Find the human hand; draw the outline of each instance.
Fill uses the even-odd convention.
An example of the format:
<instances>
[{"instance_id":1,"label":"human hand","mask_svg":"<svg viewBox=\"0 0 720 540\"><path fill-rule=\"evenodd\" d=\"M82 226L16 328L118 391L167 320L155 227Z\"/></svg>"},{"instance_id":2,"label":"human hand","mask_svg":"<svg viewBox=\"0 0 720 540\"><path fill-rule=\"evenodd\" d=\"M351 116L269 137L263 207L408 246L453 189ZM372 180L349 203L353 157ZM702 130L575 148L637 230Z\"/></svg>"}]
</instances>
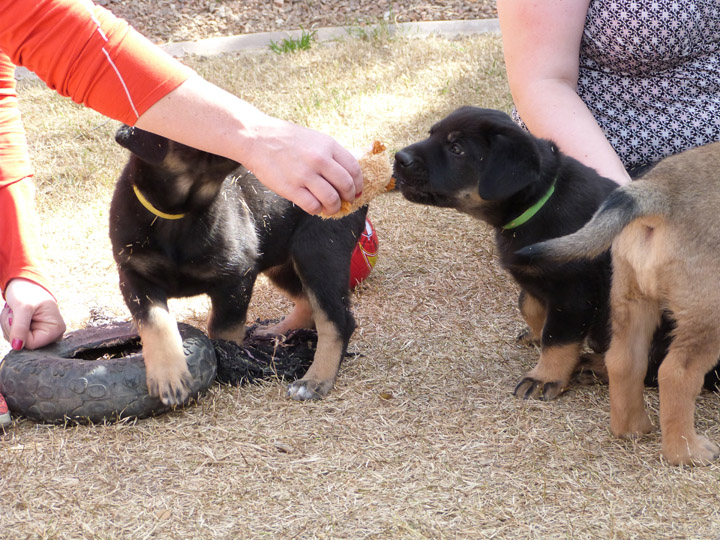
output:
<instances>
[{"instance_id":1,"label":"human hand","mask_svg":"<svg viewBox=\"0 0 720 540\"><path fill-rule=\"evenodd\" d=\"M356 158L329 135L267 115L249 103L197 76L191 76L177 88L159 100L139 117L134 126L204 151L221 155L241 163L256 175L259 180L270 189L296 204L308 213L332 215L340 210L341 199L352 203L362 190L362 174Z\"/></svg>"},{"instance_id":2,"label":"human hand","mask_svg":"<svg viewBox=\"0 0 720 540\"><path fill-rule=\"evenodd\" d=\"M253 125L252 151L247 153L249 157L242 162L263 184L283 197L292 201L308 213L332 215L340 210L341 200L352 202L361 194L363 186L362 173L356 157L328 135L286 121L263 115L262 125Z\"/></svg>"},{"instance_id":3,"label":"human hand","mask_svg":"<svg viewBox=\"0 0 720 540\"><path fill-rule=\"evenodd\" d=\"M20 350L24 347L28 349L36 349L44 346L60 338L65 331L66 326L55 300L49 292L34 282L19 278L14 278L8 284L5 291L6 304L0 313L0 323L5 339L10 342L13 349Z\"/></svg>"}]
</instances>

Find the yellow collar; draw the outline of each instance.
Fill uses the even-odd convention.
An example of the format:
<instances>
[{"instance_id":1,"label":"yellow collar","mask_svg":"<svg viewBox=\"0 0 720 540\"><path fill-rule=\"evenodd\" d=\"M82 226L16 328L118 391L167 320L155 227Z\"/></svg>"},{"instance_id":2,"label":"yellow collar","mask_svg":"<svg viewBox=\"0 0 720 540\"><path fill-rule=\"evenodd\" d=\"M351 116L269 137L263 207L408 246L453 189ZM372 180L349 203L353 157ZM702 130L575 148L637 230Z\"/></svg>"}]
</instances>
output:
<instances>
[{"instance_id":1,"label":"yellow collar","mask_svg":"<svg viewBox=\"0 0 720 540\"><path fill-rule=\"evenodd\" d=\"M183 218L186 214L169 214L162 212L157 209L148 201L137 187L137 186L133 184L133 190L139 202L150 212L156 216L164 219L171 220L175 220Z\"/></svg>"}]
</instances>

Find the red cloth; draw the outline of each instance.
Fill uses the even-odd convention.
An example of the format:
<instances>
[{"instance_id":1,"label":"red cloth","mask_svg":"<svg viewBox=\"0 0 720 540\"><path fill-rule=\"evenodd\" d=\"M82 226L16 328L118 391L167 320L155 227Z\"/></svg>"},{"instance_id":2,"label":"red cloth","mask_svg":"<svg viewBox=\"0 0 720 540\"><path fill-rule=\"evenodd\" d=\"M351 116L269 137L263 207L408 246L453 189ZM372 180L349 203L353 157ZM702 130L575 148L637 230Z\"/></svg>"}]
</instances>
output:
<instances>
[{"instance_id":1,"label":"red cloth","mask_svg":"<svg viewBox=\"0 0 720 540\"><path fill-rule=\"evenodd\" d=\"M32 173L25 135L17 105L14 75L15 65L24 66L36 73L50 88L109 117L131 125L152 105L187 79L191 71L140 35L125 22L87 0L0 0L0 289L4 290L9 280L15 277L24 277L47 287L47 283L40 270L41 260L36 216L33 205Z\"/></svg>"}]
</instances>

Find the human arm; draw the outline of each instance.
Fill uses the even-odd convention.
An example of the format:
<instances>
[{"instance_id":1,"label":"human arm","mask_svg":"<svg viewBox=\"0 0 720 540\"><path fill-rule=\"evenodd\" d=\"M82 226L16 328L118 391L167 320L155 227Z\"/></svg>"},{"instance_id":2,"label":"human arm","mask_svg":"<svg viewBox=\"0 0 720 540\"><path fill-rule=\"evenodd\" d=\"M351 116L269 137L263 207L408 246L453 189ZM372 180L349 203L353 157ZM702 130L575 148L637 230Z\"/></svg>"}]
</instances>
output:
<instances>
[{"instance_id":1,"label":"human arm","mask_svg":"<svg viewBox=\"0 0 720 540\"><path fill-rule=\"evenodd\" d=\"M0 326L5 337L14 349L42 347L61 337L66 328L55 299L49 291L48 282L41 270L40 242L37 229L37 218L33 205L34 187L28 177L8 185L0 185L0 261L0 287L7 307L0 311Z\"/></svg>"},{"instance_id":2,"label":"human arm","mask_svg":"<svg viewBox=\"0 0 720 540\"><path fill-rule=\"evenodd\" d=\"M0 47L17 65L25 65L58 92L107 116L212 153L220 154L242 163L254 172L263 183L311 213L335 213L340 207L341 198L352 202L362 188L362 176L356 159L330 136L265 115L248 103L201 79L106 10L83 0L0 0Z\"/></svg>"},{"instance_id":3,"label":"human arm","mask_svg":"<svg viewBox=\"0 0 720 540\"><path fill-rule=\"evenodd\" d=\"M34 207L34 189L24 130L19 115L14 77L14 67L7 56L0 52L0 142L0 270L0 291L5 299L6 307L0 310L0 327L5 337L15 349L41 347L60 337L65 332L65 325L42 269L37 219Z\"/></svg>"},{"instance_id":4,"label":"human arm","mask_svg":"<svg viewBox=\"0 0 720 540\"><path fill-rule=\"evenodd\" d=\"M136 122L136 126L197 148L228 157L241 163L254 173L261 182L280 195L292 201L309 213L323 213L330 215L340 210L341 198L351 202L362 192L362 175L356 158L328 135L266 115L250 104L194 75L147 110Z\"/></svg>"},{"instance_id":5,"label":"human arm","mask_svg":"<svg viewBox=\"0 0 720 540\"><path fill-rule=\"evenodd\" d=\"M631 178L590 111L577 93L579 66L579 51L587 12L590 0L496 0L501 29L509 85L518 113L534 135L555 141L563 152L594 168L601 174L621 184L628 183Z\"/></svg>"}]
</instances>

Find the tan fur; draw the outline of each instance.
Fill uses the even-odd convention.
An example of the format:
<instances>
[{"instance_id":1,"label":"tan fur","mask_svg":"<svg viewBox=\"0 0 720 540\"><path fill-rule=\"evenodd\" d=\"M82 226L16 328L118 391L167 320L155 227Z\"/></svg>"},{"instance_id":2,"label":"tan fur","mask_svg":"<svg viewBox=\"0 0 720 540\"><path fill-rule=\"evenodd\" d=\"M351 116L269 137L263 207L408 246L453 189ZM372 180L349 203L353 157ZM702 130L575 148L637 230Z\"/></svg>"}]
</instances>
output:
<instances>
[{"instance_id":1,"label":"tan fur","mask_svg":"<svg viewBox=\"0 0 720 540\"><path fill-rule=\"evenodd\" d=\"M342 338L337 328L322 310L313 295L309 295L308 299L311 306L318 335L317 347L312 364L303 378L292 383L288 389L288 395L294 399L309 399L313 397L323 397L327 395L334 385L344 352Z\"/></svg>"},{"instance_id":2,"label":"tan fur","mask_svg":"<svg viewBox=\"0 0 720 540\"><path fill-rule=\"evenodd\" d=\"M232 341L239 345L242 344L245 337L246 331L245 323L239 324L234 327L225 329L220 331L214 329L218 326L215 322L215 318L211 307L208 317L208 336L212 339L220 339L228 341Z\"/></svg>"},{"instance_id":3,"label":"tan fur","mask_svg":"<svg viewBox=\"0 0 720 540\"><path fill-rule=\"evenodd\" d=\"M545 305L541 303L538 299L525 292L520 299L520 310L523 317L530 330L530 334L526 340L536 342L541 339L542 330L546 320L547 312Z\"/></svg>"},{"instance_id":4,"label":"tan fur","mask_svg":"<svg viewBox=\"0 0 720 540\"><path fill-rule=\"evenodd\" d=\"M528 398L551 400L558 396L567 386L571 376L579 360L582 343L572 343L560 346L550 346L544 347L537 365L527 373L515 389L515 395ZM552 381L537 385L536 381Z\"/></svg>"},{"instance_id":5,"label":"tan fur","mask_svg":"<svg viewBox=\"0 0 720 540\"><path fill-rule=\"evenodd\" d=\"M714 180L720 169L720 144L716 143L677 155L662 162L643 179L664 194L669 203L661 215L637 218L616 237L612 248L614 273L611 294L613 339L606 358L609 373L612 433L621 437L640 435L651 430L652 426L643 402L643 380L647 366L650 343L663 309L670 309L677 325L673 342L659 370L660 415L663 455L670 464L707 464L720 455L719 447L694 431L694 403L701 390L705 374L717 363L720 351L720 180Z\"/></svg>"},{"instance_id":6,"label":"tan fur","mask_svg":"<svg viewBox=\"0 0 720 540\"><path fill-rule=\"evenodd\" d=\"M310 328L314 328L314 320L312 306L306 296L301 296L293 299L295 305L292 311L277 324L255 329L255 334L262 335L283 335L292 330Z\"/></svg>"},{"instance_id":7,"label":"tan fur","mask_svg":"<svg viewBox=\"0 0 720 540\"><path fill-rule=\"evenodd\" d=\"M175 319L162 306L154 306L149 309L149 318L138 330L142 343L144 360L146 367L147 386L151 395L160 396L174 396L176 400L162 398L165 404L181 403L189 396L188 383L190 376L185 359L181 337Z\"/></svg>"}]
</instances>

